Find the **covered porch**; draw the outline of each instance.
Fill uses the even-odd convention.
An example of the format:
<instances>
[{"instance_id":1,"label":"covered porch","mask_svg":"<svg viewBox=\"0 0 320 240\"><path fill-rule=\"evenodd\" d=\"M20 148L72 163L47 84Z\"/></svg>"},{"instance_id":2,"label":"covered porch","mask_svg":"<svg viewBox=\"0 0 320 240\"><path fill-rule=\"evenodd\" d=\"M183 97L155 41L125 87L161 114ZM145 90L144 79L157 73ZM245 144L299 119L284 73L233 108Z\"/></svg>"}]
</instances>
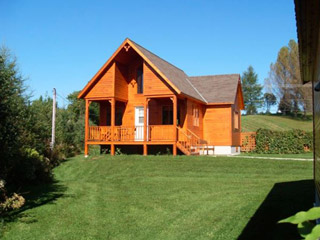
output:
<instances>
[{"instance_id":1,"label":"covered porch","mask_svg":"<svg viewBox=\"0 0 320 240\"><path fill-rule=\"evenodd\" d=\"M86 99L85 135L85 155L88 155L88 145L110 145L110 151L111 155L115 155L115 145L143 145L143 154L147 156L147 145L173 145L173 155L177 154L178 127L183 125L184 119L182 112L186 112L180 108L184 108L184 100L178 99L176 95L163 95L161 96L141 96L142 104L128 104L128 102L117 98L91 99ZM91 102L96 102L100 104L99 119L99 126L94 126L89 124L89 107ZM180 107L178 110L178 101Z\"/></svg>"}]
</instances>

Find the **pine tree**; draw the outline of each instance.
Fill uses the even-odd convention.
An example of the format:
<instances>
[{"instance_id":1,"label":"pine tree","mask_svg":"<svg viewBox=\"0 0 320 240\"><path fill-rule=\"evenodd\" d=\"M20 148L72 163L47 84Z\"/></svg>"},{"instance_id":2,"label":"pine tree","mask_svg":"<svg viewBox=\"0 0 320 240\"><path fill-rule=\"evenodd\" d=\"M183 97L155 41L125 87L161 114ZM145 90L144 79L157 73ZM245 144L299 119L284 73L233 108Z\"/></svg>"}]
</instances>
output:
<instances>
[{"instance_id":1,"label":"pine tree","mask_svg":"<svg viewBox=\"0 0 320 240\"><path fill-rule=\"evenodd\" d=\"M263 103L262 92L262 86L256 82L258 82L258 76L255 72L252 66L249 66L247 70L243 73L242 78L242 85L244 100L245 108L246 112L248 115L257 114L258 110L258 108L262 107Z\"/></svg>"}]
</instances>

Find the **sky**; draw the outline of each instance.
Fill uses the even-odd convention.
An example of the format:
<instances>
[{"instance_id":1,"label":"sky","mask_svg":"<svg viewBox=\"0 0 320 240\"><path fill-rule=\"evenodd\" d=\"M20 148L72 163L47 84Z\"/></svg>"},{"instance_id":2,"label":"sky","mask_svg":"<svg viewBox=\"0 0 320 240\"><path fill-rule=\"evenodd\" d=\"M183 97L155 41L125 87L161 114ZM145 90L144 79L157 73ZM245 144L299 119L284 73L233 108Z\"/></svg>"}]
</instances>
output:
<instances>
[{"instance_id":1,"label":"sky","mask_svg":"<svg viewBox=\"0 0 320 240\"><path fill-rule=\"evenodd\" d=\"M127 37L185 71L189 76L238 73L242 74L251 64L258 75L261 85L268 76L270 64L276 60L277 54L281 47L287 45L290 39L297 40L294 6L293 0L264 1L251 0L236 1L226 0L222 1L212 0L207 1L199 0L130 1L62 0L47 1L23 0L0 0L0 44L6 46L17 58L19 67L35 100L41 95L52 94L52 89L56 88L62 102L73 91L82 89Z\"/></svg>"}]
</instances>

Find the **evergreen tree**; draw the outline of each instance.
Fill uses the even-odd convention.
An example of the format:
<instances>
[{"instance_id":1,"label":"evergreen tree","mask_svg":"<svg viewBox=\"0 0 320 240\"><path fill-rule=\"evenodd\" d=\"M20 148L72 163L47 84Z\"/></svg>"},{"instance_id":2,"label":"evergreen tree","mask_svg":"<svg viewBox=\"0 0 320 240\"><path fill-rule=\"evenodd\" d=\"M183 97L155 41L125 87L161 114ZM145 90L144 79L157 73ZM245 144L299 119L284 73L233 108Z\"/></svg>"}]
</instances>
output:
<instances>
[{"instance_id":1,"label":"evergreen tree","mask_svg":"<svg viewBox=\"0 0 320 240\"><path fill-rule=\"evenodd\" d=\"M0 179L4 180L9 184L25 184L29 182L48 180L51 176L51 173L48 161L33 148L33 144L31 140L36 134L32 133L31 122L32 117L30 107L29 98L26 93L26 88L24 84L24 80L18 70L15 58L10 55L8 50L2 47L0 50L0 144Z\"/></svg>"},{"instance_id":2,"label":"evergreen tree","mask_svg":"<svg viewBox=\"0 0 320 240\"><path fill-rule=\"evenodd\" d=\"M243 93L245 108L246 112L248 115L257 114L258 110L258 108L262 107L263 103L262 92L262 86L256 82L258 82L258 77L254 70L252 66L249 66L247 70L243 73L242 78L242 85Z\"/></svg>"}]
</instances>

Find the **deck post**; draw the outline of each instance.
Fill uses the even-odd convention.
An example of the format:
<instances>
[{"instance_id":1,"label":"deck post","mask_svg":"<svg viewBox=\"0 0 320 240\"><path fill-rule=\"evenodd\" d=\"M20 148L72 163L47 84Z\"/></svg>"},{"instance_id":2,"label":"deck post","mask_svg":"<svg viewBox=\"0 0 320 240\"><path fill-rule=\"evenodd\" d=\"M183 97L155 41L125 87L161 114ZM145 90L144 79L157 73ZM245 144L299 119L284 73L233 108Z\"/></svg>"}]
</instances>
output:
<instances>
[{"instance_id":1,"label":"deck post","mask_svg":"<svg viewBox=\"0 0 320 240\"><path fill-rule=\"evenodd\" d=\"M115 139L115 98L112 98L112 99L108 101L111 103L111 141L114 141ZM115 147L113 143L111 145L111 150L110 152L112 156L115 154Z\"/></svg>"},{"instance_id":2,"label":"deck post","mask_svg":"<svg viewBox=\"0 0 320 240\"><path fill-rule=\"evenodd\" d=\"M114 134L115 118L115 99L113 98L110 100L109 101L111 104L111 141L114 141Z\"/></svg>"},{"instance_id":3,"label":"deck post","mask_svg":"<svg viewBox=\"0 0 320 240\"><path fill-rule=\"evenodd\" d=\"M173 103L173 118L174 134L174 138L173 151L173 155L176 156L177 152L177 148L176 144L177 140L177 128L176 130L177 124L177 97L175 94L172 99Z\"/></svg>"},{"instance_id":4,"label":"deck post","mask_svg":"<svg viewBox=\"0 0 320 240\"><path fill-rule=\"evenodd\" d=\"M147 124L148 126L148 111L147 113L149 99L147 98L145 98L144 109L144 138L143 138L145 142L148 141L147 136L148 138L147 134L148 128Z\"/></svg>"},{"instance_id":5,"label":"deck post","mask_svg":"<svg viewBox=\"0 0 320 240\"><path fill-rule=\"evenodd\" d=\"M147 143L143 144L143 155L146 156L147 156L148 152L147 151L147 144L145 144Z\"/></svg>"},{"instance_id":6,"label":"deck post","mask_svg":"<svg viewBox=\"0 0 320 240\"><path fill-rule=\"evenodd\" d=\"M85 157L87 157L89 152L88 149L88 144L89 128L89 108L91 101L87 99L85 101L86 108L85 109L85 146L84 151Z\"/></svg>"},{"instance_id":7,"label":"deck post","mask_svg":"<svg viewBox=\"0 0 320 240\"><path fill-rule=\"evenodd\" d=\"M115 145L113 144L111 144L111 147L110 152L111 156L114 156L115 154Z\"/></svg>"},{"instance_id":8,"label":"deck post","mask_svg":"<svg viewBox=\"0 0 320 240\"><path fill-rule=\"evenodd\" d=\"M150 99L149 98L145 98L144 111L144 141L145 143L143 145L143 155L146 156L147 154L147 146L146 142L148 141L148 126L149 128L148 123L148 103Z\"/></svg>"}]
</instances>

